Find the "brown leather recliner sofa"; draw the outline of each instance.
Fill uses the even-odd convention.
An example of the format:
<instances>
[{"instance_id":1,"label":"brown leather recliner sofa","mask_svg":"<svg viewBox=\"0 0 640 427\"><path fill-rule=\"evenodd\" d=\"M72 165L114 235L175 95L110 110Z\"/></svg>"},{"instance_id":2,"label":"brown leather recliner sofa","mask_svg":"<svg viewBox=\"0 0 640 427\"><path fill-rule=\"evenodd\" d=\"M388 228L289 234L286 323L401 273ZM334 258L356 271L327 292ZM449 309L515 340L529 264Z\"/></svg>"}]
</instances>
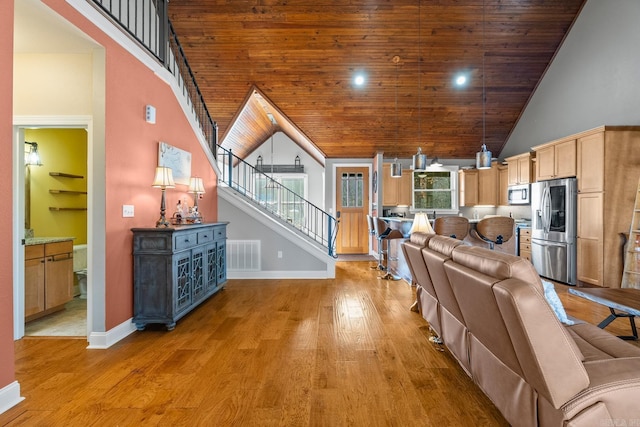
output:
<instances>
[{"instance_id":1,"label":"brown leather recliner sofa","mask_svg":"<svg viewBox=\"0 0 640 427\"><path fill-rule=\"evenodd\" d=\"M458 239L415 232L402 247L416 286L420 312L466 372L494 403L509 423L515 426L591 426L640 425L640 349L590 324L578 321L572 326L560 322L545 298L541 280L529 261L519 257L483 248L464 245Z\"/></svg>"}]
</instances>

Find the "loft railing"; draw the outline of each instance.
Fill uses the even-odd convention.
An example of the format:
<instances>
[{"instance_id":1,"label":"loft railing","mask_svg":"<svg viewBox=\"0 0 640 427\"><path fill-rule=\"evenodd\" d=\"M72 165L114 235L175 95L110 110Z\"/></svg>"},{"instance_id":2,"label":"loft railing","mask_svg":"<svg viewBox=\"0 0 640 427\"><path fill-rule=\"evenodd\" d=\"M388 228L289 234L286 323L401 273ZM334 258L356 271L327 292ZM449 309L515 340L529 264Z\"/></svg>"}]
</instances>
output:
<instances>
[{"instance_id":1,"label":"loft railing","mask_svg":"<svg viewBox=\"0 0 640 427\"><path fill-rule=\"evenodd\" d=\"M262 208L325 247L330 256L336 257L335 246L337 231L337 219L272 178L233 154L232 151L219 146L217 158L222 175L219 180L237 192L245 196L248 200Z\"/></svg>"},{"instance_id":2,"label":"loft railing","mask_svg":"<svg viewBox=\"0 0 640 427\"><path fill-rule=\"evenodd\" d=\"M168 18L167 8L168 0L90 0L121 27L128 34L139 43L168 70L173 74L179 87L186 99L198 124L204 135L212 153L216 156L217 136L217 124L211 117L176 34Z\"/></svg>"}]
</instances>

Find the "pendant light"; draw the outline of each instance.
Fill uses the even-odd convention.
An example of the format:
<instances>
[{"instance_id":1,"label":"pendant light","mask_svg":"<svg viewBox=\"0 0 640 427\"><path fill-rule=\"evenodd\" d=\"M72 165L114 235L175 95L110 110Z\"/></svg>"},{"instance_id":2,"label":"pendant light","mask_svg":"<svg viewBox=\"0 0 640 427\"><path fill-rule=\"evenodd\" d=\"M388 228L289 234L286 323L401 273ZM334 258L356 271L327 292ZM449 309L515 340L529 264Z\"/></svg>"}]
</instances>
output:
<instances>
[{"instance_id":1,"label":"pendant light","mask_svg":"<svg viewBox=\"0 0 640 427\"><path fill-rule=\"evenodd\" d=\"M396 55L392 60L396 66L396 74L395 97L396 126L396 148L400 147L399 146L398 136L399 132L398 101L398 66L400 61L400 57ZM402 165L396 157L391 165L391 169L390 173L392 178L400 178L402 175Z\"/></svg>"},{"instance_id":2,"label":"pendant light","mask_svg":"<svg viewBox=\"0 0 640 427\"><path fill-rule=\"evenodd\" d=\"M485 43L485 1L483 0L483 16L482 21L483 25L482 30L482 104L482 142L481 151L476 153L476 169L491 169L492 152L487 149L485 142L486 138L486 100L485 77L485 58L486 54Z\"/></svg>"},{"instance_id":3,"label":"pendant light","mask_svg":"<svg viewBox=\"0 0 640 427\"><path fill-rule=\"evenodd\" d=\"M421 82L421 1L418 0L418 131L418 141L420 142L422 137L421 120L421 93L422 89ZM421 147L418 147L417 154L413 155L412 168L418 171L427 169L428 161L427 155L422 153Z\"/></svg>"}]
</instances>

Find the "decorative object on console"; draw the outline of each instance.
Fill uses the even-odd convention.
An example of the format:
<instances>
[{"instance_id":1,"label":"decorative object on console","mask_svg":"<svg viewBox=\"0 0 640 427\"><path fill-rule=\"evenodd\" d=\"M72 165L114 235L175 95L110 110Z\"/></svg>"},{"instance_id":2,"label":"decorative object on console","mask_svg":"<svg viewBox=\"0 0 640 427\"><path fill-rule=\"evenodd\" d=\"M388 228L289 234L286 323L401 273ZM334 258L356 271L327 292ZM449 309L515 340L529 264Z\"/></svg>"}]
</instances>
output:
<instances>
[{"instance_id":1,"label":"decorative object on console","mask_svg":"<svg viewBox=\"0 0 640 427\"><path fill-rule=\"evenodd\" d=\"M410 230L410 234L417 232L423 232L431 234L435 233L433 229L426 213L416 213Z\"/></svg>"},{"instance_id":2,"label":"decorative object on console","mask_svg":"<svg viewBox=\"0 0 640 427\"><path fill-rule=\"evenodd\" d=\"M166 188L174 188L175 184L173 178L172 169L168 167L158 166L156 169L155 177L151 187L160 188L161 190L161 200L160 213L161 215L159 219L156 223L156 227L167 227L171 224L165 218L166 209L165 192Z\"/></svg>"},{"instance_id":3,"label":"decorative object on console","mask_svg":"<svg viewBox=\"0 0 640 427\"><path fill-rule=\"evenodd\" d=\"M202 178L198 177L193 177L190 179L189 192L194 193L194 202L193 213L192 218L194 222L198 223L202 221L202 217L198 205L198 200L201 194L205 194L205 190Z\"/></svg>"}]
</instances>

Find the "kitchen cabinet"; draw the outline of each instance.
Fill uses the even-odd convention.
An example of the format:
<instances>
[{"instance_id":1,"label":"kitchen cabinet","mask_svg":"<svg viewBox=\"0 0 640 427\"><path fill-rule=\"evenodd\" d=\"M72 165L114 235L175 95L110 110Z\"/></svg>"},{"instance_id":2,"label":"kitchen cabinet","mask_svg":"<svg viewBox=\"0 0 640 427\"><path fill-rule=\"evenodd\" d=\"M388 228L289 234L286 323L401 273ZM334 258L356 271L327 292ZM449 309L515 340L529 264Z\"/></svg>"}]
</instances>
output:
<instances>
[{"instance_id":1,"label":"kitchen cabinet","mask_svg":"<svg viewBox=\"0 0 640 427\"><path fill-rule=\"evenodd\" d=\"M489 206L496 206L498 203L498 190L499 186L498 177L498 171L497 162L493 162L491 169L480 169L478 172L478 205Z\"/></svg>"},{"instance_id":2,"label":"kitchen cabinet","mask_svg":"<svg viewBox=\"0 0 640 427\"><path fill-rule=\"evenodd\" d=\"M603 126L571 136L577 143L577 177L578 199L577 222L577 279L586 284L616 288L621 286L623 265L623 259L619 234L623 232L628 232L630 227L630 213L633 209L637 190L636 185L640 176L640 126Z\"/></svg>"},{"instance_id":3,"label":"kitchen cabinet","mask_svg":"<svg viewBox=\"0 0 640 427\"><path fill-rule=\"evenodd\" d=\"M505 159L508 164L508 185L514 185L527 184L532 182L532 173L533 169L532 165L532 161L530 153L526 153L519 155L510 157Z\"/></svg>"},{"instance_id":4,"label":"kitchen cabinet","mask_svg":"<svg viewBox=\"0 0 640 427\"><path fill-rule=\"evenodd\" d=\"M498 205L503 206L508 206L508 166L499 165L498 168Z\"/></svg>"},{"instance_id":5,"label":"kitchen cabinet","mask_svg":"<svg viewBox=\"0 0 640 427\"><path fill-rule=\"evenodd\" d=\"M459 200L460 207L467 207L479 205L490 206L495 206L498 204L499 184L499 174L497 162L493 162L491 169L460 169L458 182L459 188L458 192ZM505 190L505 199L506 197L506 188Z\"/></svg>"},{"instance_id":6,"label":"kitchen cabinet","mask_svg":"<svg viewBox=\"0 0 640 427\"><path fill-rule=\"evenodd\" d=\"M459 206L464 207L474 206L478 204L478 186L479 174L477 169L469 169L465 170L463 169L459 171L458 187L459 189Z\"/></svg>"},{"instance_id":7,"label":"kitchen cabinet","mask_svg":"<svg viewBox=\"0 0 640 427\"><path fill-rule=\"evenodd\" d=\"M518 233L519 231L519 256L528 260L531 261L531 228L519 228Z\"/></svg>"},{"instance_id":8,"label":"kitchen cabinet","mask_svg":"<svg viewBox=\"0 0 640 427\"><path fill-rule=\"evenodd\" d=\"M535 151L536 161L536 172L537 180L546 180L553 179L576 176L576 138L565 138L565 139L553 141L546 144L541 145L531 148Z\"/></svg>"},{"instance_id":9,"label":"kitchen cabinet","mask_svg":"<svg viewBox=\"0 0 640 427\"><path fill-rule=\"evenodd\" d=\"M66 240L25 246L25 320L29 321L63 309L65 304L73 298L73 245L72 240Z\"/></svg>"},{"instance_id":10,"label":"kitchen cabinet","mask_svg":"<svg viewBox=\"0 0 640 427\"><path fill-rule=\"evenodd\" d=\"M209 297L221 290L226 282L226 223L213 223L180 226L165 228L133 228L134 286L134 313L133 320L138 330L142 330L150 323L164 323L169 331L174 329L177 321L195 308Z\"/></svg>"},{"instance_id":11,"label":"kitchen cabinet","mask_svg":"<svg viewBox=\"0 0 640 427\"><path fill-rule=\"evenodd\" d=\"M410 206L412 202L412 170L403 170L401 177L391 177L391 164L385 163L383 166L383 188L382 190L383 206Z\"/></svg>"}]
</instances>

